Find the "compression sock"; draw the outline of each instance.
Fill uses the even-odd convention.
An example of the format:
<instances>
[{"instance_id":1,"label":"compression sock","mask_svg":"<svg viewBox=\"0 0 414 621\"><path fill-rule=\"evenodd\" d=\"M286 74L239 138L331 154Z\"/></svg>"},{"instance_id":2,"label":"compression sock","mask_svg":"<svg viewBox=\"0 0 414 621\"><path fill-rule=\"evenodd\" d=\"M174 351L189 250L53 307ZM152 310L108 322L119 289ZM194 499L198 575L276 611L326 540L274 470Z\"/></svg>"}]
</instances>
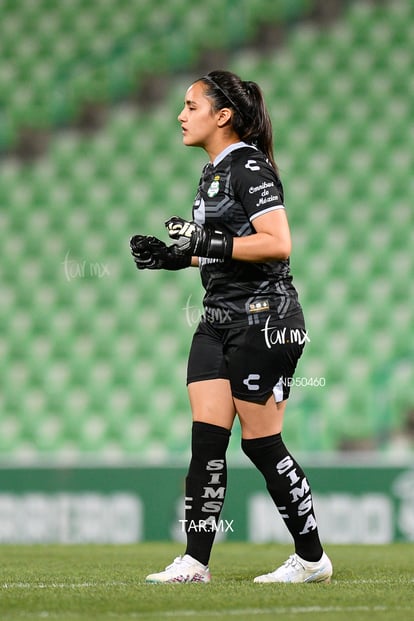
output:
<instances>
[{"instance_id":1,"label":"compression sock","mask_svg":"<svg viewBox=\"0 0 414 621\"><path fill-rule=\"evenodd\" d=\"M281 434L252 439L242 439L242 448L244 452L263 475L265 479L268 491L294 540L296 553L304 560L314 562L319 561L323 553L316 523L310 487L303 471L288 451L283 442Z\"/></svg>"},{"instance_id":2,"label":"compression sock","mask_svg":"<svg viewBox=\"0 0 414 621\"><path fill-rule=\"evenodd\" d=\"M185 552L203 564L207 565L217 529L217 524L224 501L227 481L227 470L225 456L230 437L230 431L222 427L202 422L193 422L192 433L192 456L186 480L185 517L185 525L187 536L187 547Z\"/></svg>"}]
</instances>

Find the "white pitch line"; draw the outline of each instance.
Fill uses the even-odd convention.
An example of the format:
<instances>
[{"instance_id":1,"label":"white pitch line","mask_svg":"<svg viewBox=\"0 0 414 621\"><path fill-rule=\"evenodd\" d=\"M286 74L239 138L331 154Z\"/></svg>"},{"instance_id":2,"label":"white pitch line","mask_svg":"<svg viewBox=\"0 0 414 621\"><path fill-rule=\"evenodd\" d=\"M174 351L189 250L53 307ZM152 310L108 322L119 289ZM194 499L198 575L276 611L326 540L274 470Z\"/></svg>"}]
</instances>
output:
<instances>
[{"instance_id":1,"label":"white pitch line","mask_svg":"<svg viewBox=\"0 0 414 621\"><path fill-rule=\"evenodd\" d=\"M381 612L389 610L386 606L356 606L352 607L330 606L325 607L317 606L311 607L280 607L233 609L209 610L188 610L166 611L147 612L122 614L121 616L136 619L151 617L159 619L163 618L206 617L237 617L241 615L256 616L274 614L298 614L344 612L348 613L361 612ZM110 617L116 618L120 616L115 613L108 613Z\"/></svg>"},{"instance_id":2,"label":"white pitch line","mask_svg":"<svg viewBox=\"0 0 414 621\"><path fill-rule=\"evenodd\" d=\"M314 613L320 614L329 613L354 613L365 612L372 613L388 611L407 611L412 609L405 607L367 606L320 606L298 607L286 607L248 608L210 610L199 610L187 609L172 611L148 611L123 613L109 612L105 613L105 618L140 619L146 619L150 618L159 619L176 619L190 618L239 617L242 615L248 616L279 615L304 615ZM47 611L39 612L23 612L19 616L30 619L48 618L51 614L56 615ZM64 614L67 616L76 615L70 612Z\"/></svg>"},{"instance_id":3,"label":"white pitch line","mask_svg":"<svg viewBox=\"0 0 414 621\"><path fill-rule=\"evenodd\" d=\"M340 585L344 584L348 585L365 584L370 584L374 585L376 584L380 585L387 584L391 585L396 584L401 585L414 583L414 578L397 579L393 580L394 579L387 579L385 578L380 580L369 579L341 580L332 580L332 584Z\"/></svg>"},{"instance_id":4,"label":"white pitch line","mask_svg":"<svg viewBox=\"0 0 414 621\"><path fill-rule=\"evenodd\" d=\"M311 606L309 607L279 607L257 608L250 608L211 610L194 610L188 609L173 611L154 611L122 613L109 612L105 613L105 617L109 617L114 619L119 618L140 619L152 617L159 619L184 618L189 617L193 618L206 617L239 617L240 615L259 616L273 614L282 614L299 615L313 613L323 614L324 613L336 613L343 612L350 613L367 612L371 613L388 611L391 609L381 606L356 606L352 607L330 606L325 607L319 606ZM20 616L30 619L48 618L51 613L47 611L39 612L23 612ZM406 608L397 608L400 610L409 610ZM69 613L69 616L74 615L76 613ZM396 608L392 608L393 612L397 610Z\"/></svg>"},{"instance_id":5,"label":"white pitch line","mask_svg":"<svg viewBox=\"0 0 414 621\"><path fill-rule=\"evenodd\" d=\"M147 585L141 581L134 582L112 581L106 582L58 583L32 583L24 582L6 583L0 584L0 590L25 589L90 589L102 587L127 587L140 586L144 585L148 587L159 587L159 585ZM414 578L407 578L403 581L384 578L380 580L369 579L341 580L333 580L330 586L355 585L367 584L374 585L391 585L396 584L401 585L414 583ZM257 588L263 588L263 584L261 586ZM186 588L183 584L180 586ZM177 585L179 589L181 587Z\"/></svg>"},{"instance_id":6,"label":"white pitch line","mask_svg":"<svg viewBox=\"0 0 414 621\"><path fill-rule=\"evenodd\" d=\"M130 586L134 586L134 583L120 582L113 581L113 582L96 583L92 582L76 583L26 583L22 582L12 583L5 583L0 586L2 590L21 589L83 589L103 587Z\"/></svg>"},{"instance_id":7,"label":"white pitch line","mask_svg":"<svg viewBox=\"0 0 414 621\"><path fill-rule=\"evenodd\" d=\"M141 581L134 582L112 581L106 582L58 583L29 583L25 582L5 583L0 585L0 590L23 589L89 589L103 587L105 588L110 587L142 586L153 587L159 588L159 585L147 585ZM400 586L404 584L414 584L414 578L408 578L403 581L384 578L380 580L369 579L341 580L332 580L331 586L371 584L372 585L390 585L397 584ZM257 588L263 588L263 584L261 586ZM179 588L181 585L175 585ZM181 587L185 587L183 584Z\"/></svg>"}]
</instances>

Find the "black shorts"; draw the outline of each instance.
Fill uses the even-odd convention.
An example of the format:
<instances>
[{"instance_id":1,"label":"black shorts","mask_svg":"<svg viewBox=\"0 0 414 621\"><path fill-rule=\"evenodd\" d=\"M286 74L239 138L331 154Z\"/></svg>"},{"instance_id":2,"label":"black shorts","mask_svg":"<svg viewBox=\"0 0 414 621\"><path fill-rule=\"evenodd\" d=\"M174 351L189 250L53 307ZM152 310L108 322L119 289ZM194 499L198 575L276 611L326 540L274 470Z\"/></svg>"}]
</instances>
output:
<instances>
[{"instance_id":1,"label":"black shorts","mask_svg":"<svg viewBox=\"0 0 414 621\"><path fill-rule=\"evenodd\" d=\"M291 380L305 344L308 340L303 315L301 311L293 316L282 320L269 318L264 325L254 325L243 327L215 328L207 322L200 323L193 337L188 363L187 376L187 384L198 381L222 378L229 379L233 396L242 400L260 403L265 403L273 392L277 403L289 398Z\"/></svg>"}]
</instances>

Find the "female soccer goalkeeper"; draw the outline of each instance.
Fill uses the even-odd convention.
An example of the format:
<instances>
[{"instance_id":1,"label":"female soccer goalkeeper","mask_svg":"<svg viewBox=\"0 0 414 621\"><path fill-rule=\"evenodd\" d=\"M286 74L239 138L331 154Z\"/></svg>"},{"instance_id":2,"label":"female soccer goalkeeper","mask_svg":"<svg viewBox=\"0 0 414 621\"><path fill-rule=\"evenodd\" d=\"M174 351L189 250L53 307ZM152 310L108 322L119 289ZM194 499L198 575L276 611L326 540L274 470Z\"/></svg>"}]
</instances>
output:
<instances>
[{"instance_id":1,"label":"female soccer goalkeeper","mask_svg":"<svg viewBox=\"0 0 414 621\"><path fill-rule=\"evenodd\" d=\"M309 484L302 469L286 448L281 435L284 414L292 378L307 338L302 311L290 272L291 237L283 199L283 189L273 157L272 126L260 88L255 82L243 81L235 74L225 71L213 71L194 82L186 91L184 108L179 115L184 145L200 147L206 151L210 161L203 169L190 221L174 216L165 223L173 243L169 246L153 236L134 235L129 243L137 268L175 270L194 265L199 267L204 288L204 314L194 335L189 356L187 382L193 418L192 433L192 456L186 480L185 514L187 529L187 545L184 555L177 558L163 571L147 576L147 583L210 582L208 564L217 524L226 494L226 452L235 416L239 417L242 433L242 449L264 477L267 489L293 538L295 551L286 562L272 572L256 577L254 582L328 582L332 574L332 565L320 542Z\"/></svg>"}]
</instances>

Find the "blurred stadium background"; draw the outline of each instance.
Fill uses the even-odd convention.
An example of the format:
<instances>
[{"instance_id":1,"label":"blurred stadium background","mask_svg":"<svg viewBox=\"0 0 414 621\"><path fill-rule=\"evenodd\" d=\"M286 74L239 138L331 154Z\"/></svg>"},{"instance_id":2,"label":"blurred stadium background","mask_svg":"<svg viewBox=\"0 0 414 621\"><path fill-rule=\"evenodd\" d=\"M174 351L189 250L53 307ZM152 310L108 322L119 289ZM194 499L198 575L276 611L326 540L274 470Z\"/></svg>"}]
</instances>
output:
<instances>
[{"instance_id":1,"label":"blurred stadium background","mask_svg":"<svg viewBox=\"0 0 414 621\"><path fill-rule=\"evenodd\" d=\"M190 418L185 387L186 352L201 309L202 292L197 271L137 273L130 257L128 243L131 233L150 233L165 238L163 223L170 214L188 215L205 154L182 146L177 118L186 89L193 79L214 68L227 68L262 85L274 124L276 157L281 170L294 245L292 267L306 315L310 340L299 366L287 416L285 436L292 451L315 456L353 456L355 452L412 461L414 450L414 208L414 4L409 0L211 0L201 3L184 0L59 0L0 0L0 233L1 237L0 458L4 466L75 462L126 463L129 459L146 465L187 462ZM235 464L240 457L237 425L228 451Z\"/></svg>"}]
</instances>

